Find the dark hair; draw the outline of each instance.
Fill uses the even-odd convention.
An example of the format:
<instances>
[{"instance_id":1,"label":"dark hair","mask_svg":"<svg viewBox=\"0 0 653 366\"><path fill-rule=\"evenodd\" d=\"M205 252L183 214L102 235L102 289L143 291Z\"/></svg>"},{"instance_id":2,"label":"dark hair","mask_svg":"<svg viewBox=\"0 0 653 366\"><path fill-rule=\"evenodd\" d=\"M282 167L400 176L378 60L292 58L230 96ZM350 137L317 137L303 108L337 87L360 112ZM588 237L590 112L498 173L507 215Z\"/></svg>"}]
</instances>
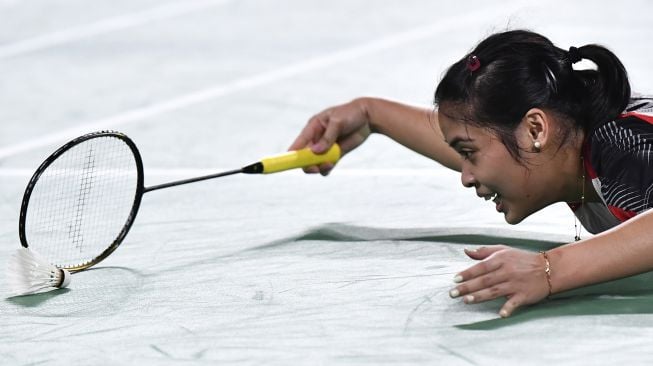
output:
<instances>
[{"instance_id":1,"label":"dark hair","mask_svg":"<svg viewBox=\"0 0 653 366\"><path fill-rule=\"evenodd\" d=\"M534 32L523 30L513 30L492 35L484 40L472 51L449 68L435 91L435 103L441 110L443 105L457 112L452 118L465 121L494 130L515 160L522 161L514 131L527 111L535 107L545 109L555 114L564 125L561 135L561 147L571 132L581 129L589 131L594 127L617 117L626 107L630 98L630 86L625 68L618 58L605 47L593 44L571 49L567 51L557 47L547 38ZM597 70L573 70L572 63L586 58L596 64Z\"/></svg>"}]
</instances>

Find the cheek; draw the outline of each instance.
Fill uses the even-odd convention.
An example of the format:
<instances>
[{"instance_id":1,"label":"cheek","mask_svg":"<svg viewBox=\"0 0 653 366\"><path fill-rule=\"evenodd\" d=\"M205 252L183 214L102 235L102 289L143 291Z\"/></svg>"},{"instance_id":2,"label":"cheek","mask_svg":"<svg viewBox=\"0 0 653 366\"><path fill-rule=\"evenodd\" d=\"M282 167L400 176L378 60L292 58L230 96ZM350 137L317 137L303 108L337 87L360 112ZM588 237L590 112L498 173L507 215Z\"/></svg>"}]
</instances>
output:
<instances>
[{"instance_id":1,"label":"cheek","mask_svg":"<svg viewBox=\"0 0 653 366\"><path fill-rule=\"evenodd\" d=\"M529 189L531 184L529 171L524 166L520 165L512 159L506 161L505 159L492 159L493 163L490 169L495 184L499 185L504 196L513 196L526 197L530 196Z\"/></svg>"},{"instance_id":2,"label":"cheek","mask_svg":"<svg viewBox=\"0 0 653 366\"><path fill-rule=\"evenodd\" d=\"M513 207L518 208L519 215L524 214L531 211L532 208L536 203L538 195L533 189L533 185L529 180L522 176L522 179L514 179L509 182L508 181L504 187L508 190L503 196L507 199Z\"/></svg>"}]
</instances>

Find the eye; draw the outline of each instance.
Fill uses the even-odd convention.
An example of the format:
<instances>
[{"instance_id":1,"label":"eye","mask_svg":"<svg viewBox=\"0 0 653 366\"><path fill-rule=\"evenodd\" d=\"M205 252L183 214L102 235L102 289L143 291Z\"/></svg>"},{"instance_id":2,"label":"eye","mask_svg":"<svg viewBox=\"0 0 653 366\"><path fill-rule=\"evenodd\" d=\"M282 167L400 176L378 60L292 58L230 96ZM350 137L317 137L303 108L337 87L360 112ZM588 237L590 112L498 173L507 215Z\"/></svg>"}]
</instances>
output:
<instances>
[{"instance_id":1,"label":"eye","mask_svg":"<svg viewBox=\"0 0 653 366\"><path fill-rule=\"evenodd\" d=\"M459 150L459 153L464 160L466 160L470 159L473 153L473 151L468 149L461 149L463 150Z\"/></svg>"}]
</instances>

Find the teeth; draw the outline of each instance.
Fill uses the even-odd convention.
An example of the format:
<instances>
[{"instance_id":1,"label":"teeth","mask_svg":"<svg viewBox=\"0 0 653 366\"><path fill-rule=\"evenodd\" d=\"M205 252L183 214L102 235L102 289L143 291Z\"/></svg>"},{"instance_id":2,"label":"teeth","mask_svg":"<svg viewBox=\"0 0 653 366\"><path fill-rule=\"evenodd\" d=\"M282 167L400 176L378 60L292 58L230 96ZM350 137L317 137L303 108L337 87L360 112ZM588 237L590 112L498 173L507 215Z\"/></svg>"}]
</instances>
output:
<instances>
[{"instance_id":1,"label":"teeth","mask_svg":"<svg viewBox=\"0 0 653 366\"><path fill-rule=\"evenodd\" d=\"M488 195L484 196L485 201L493 200L494 201L499 198L499 195L496 193L495 193Z\"/></svg>"}]
</instances>

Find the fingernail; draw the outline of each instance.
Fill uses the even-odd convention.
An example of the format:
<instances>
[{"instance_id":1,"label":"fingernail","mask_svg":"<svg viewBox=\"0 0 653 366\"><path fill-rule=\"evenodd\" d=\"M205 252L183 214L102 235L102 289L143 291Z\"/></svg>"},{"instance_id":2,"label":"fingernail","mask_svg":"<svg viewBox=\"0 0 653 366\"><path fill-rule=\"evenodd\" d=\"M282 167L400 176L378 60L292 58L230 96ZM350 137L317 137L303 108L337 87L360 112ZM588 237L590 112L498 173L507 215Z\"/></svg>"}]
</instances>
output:
<instances>
[{"instance_id":1,"label":"fingernail","mask_svg":"<svg viewBox=\"0 0 653 366\"><path fill-rule=\"evenodd\" d=\"M316 152L320 152L324 150L325 148L324 144L322 141L318 141L320 142L315 143L311 146L311 150L315 151Z\"/></svg>"},{"instance_id":2,"label":"fingernail","mask_svg":"<svg viewBox=\"0 0 653 366\"><path fill-rule=\"evenodd\" d=\"M463 279L461 275L456 275L453 280L454 283L459 283L463 281Z\"/></svg>"},{"instance_id":3,"label":"fingernail","mask_svg":"<svg viewBox=\"0 0 653 366\"><path fill-rule=\"evenodd\" d=\"M463 250L470 252L476 252L479 250L476 248L466 248Z\"/></svg>"},{"instance_id":4,"label":"fingernail","mask_svg":"<svg viewBox=\"0 0 653 366\"><path fill-rule=\"evenodd\" d=\"M451 298L455 298L459 296L460 295L459 290L454 288L455 289L450 290L449 294Z\"/></svg>"},{"instance_id":5,"label":"fingernail","mask_svg":"<svg viewBox=\"0 0 653 366\"><path fill-rule=\"evenodd\" d=\"M329 163L325 163L319 166L320 170L320 174L324 176L328 176L335 165Z\"/></svg>"},{"instance_id":6,"label":"fingernail","mask_svg":"<svg viewBox=\"0 0 653 366\"><path fill-rule=\"evenodd\" d=\"M508 312L506 310L501 310L499 313L499 315L503 318L509 317L507 316L509 315Z\"/></svg>"},{"instance_id":7,"label":"fingernail","mask_svg":"<svg viewBox=\"0 0 653 366\"><path fill-rule=\"evenodd\" d=\"M464 297L464 302L470 304L468 303L473 303L474 301L474 296L470 295L468 295Z\"/></svg>"}]
</instances>

